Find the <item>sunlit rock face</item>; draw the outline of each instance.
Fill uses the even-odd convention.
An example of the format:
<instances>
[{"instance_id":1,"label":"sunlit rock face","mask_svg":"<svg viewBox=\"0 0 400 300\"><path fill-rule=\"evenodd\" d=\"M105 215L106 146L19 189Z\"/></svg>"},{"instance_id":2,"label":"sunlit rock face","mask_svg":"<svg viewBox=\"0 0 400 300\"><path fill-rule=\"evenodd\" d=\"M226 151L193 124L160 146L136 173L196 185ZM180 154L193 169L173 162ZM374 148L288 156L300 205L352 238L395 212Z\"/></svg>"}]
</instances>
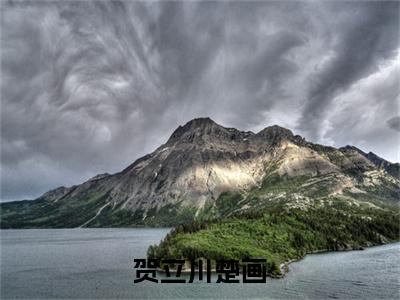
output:
<instances>
[{"instance_id":1,"label":"sunlit rock face","mask_svg":"<svg viewBox=\"0 0 400 300\"><path fill-rule=\"evenodd\" d=\"M167 142L145 158L136 162L121 173L125 174L122 180L113 190L111 196L114 201L124 201L127 208L161 206L167 203L179 203L185 206L193 206L201 208L207 200L215 200L223 191L238 190L243 190L260 183L265 172L265 167L271 160L272 141L251 132L242 132L235 129L222 127L207 117L193 120L175 130Z\"/></svg>"}]
</instances>

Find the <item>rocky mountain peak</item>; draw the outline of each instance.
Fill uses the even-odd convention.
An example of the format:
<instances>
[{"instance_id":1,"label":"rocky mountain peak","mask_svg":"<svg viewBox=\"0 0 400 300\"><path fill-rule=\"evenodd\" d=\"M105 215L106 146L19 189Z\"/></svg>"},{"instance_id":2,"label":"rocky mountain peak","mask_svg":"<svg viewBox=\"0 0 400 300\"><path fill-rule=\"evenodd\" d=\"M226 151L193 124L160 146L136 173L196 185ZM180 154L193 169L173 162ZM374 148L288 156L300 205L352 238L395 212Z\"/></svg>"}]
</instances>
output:
<instances>
[{"instance_id":1,"label":"rocky mountain peak","mask_svg":"<svg viewBox=\"0 0 400 300\"><path fill-rule=\"evenodd\" d=\"M194 141L197 138L207 135L213 135L218 136L222 133L227 131L228 129L218 124L208 117L202 118L196 118L188 122L184 125L177 128L173 133L169 139L167 143L172 143L178 140Z\"/></svg>"},{"instance_id":2,"label":"rocky mountain peak","mask_svg":"<svg viewBox=\"0 0 400 300\"><path fill-rule=\"evenodd\" d=\"M346 145L346 146L339 148L340 150L345 151L355 151L365 156L367 154L360 149L354 146L350 145Z\"/></svg>"},{"instance_id":3,"label":"rocky mountain peak","mask_svg":"<svg viewBox=\"0 0 400 300\"><path fill-rule=\"evenodd\" d=\"M208 117L204 117L200 118L196 118L191 120L185 124L182 128L186 131L203 130L215 127L218 127L223 128L223 127L219 125L214 121Z\"/></svg>"},{"instance_id":4,"label":"rocky mountain peak","mask_svg":"<svg viewBox=\"0 0 400 300\"><path fill-rule=\"evenodd\" d=\"M249 138L251 139L255 138L259 141L261 139L268 143L274 144L284 140L291 140L298 143L304 143L304 139L302 137L294 135L291 130L282 127L277 125L270 126L265 128L256 134L250 131L245 132L232 128L227 128L220 125L208 117L203 118L196 118L177 128L173 133L167 143L172 144L178 142L185 142L190 143L207 140L209 141L214 139L232 141L245 141Z\"/></svg>"},{"instance_id":5,"label":"rocky mountain peak","mask_svg":"<svg viewBox=\"0 0 400 300\"><path fill-rule=\"evenodd\" d=\"M267 140L274 141L278 141L286 139L291 139L295 136L294 135L291 130L282 127L277 125L273 125L265 128L259 132L258 131L257 136L260 136L267 139Z\"/></svg>"}]
</instances>

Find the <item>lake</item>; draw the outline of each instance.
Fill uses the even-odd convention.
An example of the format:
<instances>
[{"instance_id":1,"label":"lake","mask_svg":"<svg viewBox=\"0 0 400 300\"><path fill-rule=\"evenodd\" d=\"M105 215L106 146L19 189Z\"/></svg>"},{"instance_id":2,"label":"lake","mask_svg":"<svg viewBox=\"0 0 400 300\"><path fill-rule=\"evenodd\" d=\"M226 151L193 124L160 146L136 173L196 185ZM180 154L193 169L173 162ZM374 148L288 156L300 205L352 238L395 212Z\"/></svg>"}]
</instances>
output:
<instances>
[{"instance_id":1,"label":"lake","mask_svg":"<svg viewBox=\"0 0 400 300\"><path fill-rule=\"evenodd\" d=\"M146 282L134 284L135 274L133 267L133 258L145 258L147 247L160 241L170 229L43 229L41 230L1 230L1 298L132 298L137 299L186 298L244 299L248 298L269 299L292 299L297 298L320 299L363 299L392 298L399 299L400 287L400 243L374 247L361 251L340 252L309 255L304 259L290 265L290 272L282 279L267 279L267 283L261 284L240 283L236 284L195 282L190 284L161 284Z\"/></svg>"}]
</instances>

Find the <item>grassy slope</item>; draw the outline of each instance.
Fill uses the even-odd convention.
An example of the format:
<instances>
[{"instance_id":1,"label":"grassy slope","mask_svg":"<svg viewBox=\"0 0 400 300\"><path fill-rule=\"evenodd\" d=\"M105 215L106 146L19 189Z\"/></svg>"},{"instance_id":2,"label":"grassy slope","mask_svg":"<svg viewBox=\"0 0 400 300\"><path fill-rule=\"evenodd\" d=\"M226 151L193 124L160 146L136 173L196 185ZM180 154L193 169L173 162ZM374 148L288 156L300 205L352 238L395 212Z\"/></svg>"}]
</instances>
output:
<instances>
[{"instance_id":1,"label":"grassy slope","mask_svg":"<svg viewBox=\"0 0 400 300\"><path fill-rule=\"evenodd\" d=\"M105 194L92 193L88 195L83 195L84 198L71 198L67 197L57 202L52 202L41 199L33 201L21 201L5 203L1 203L1 228L71 228L80 226L86 221L93 217L100 208L106 203L107 195Z\"/></svg>"}]
</instances>

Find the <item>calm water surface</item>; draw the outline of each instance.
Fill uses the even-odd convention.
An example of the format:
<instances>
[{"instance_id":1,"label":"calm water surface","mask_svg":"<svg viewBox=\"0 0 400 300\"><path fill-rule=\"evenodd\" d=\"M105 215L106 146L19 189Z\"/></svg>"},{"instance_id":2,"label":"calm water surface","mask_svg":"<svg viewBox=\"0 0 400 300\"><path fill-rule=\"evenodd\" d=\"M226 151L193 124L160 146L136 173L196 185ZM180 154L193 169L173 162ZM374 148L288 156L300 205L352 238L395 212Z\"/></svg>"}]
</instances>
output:
<instances>
[{"instance_id":1,"label":"calm water surface","mask_svg":"<svg viewBox=\"0 0 400 300\"><path fill-rule=\"evenodd\" d=\"M284 279L267 279L267 284L210 284L199 282L188 284L177 284L133 283L135 276L132 262L134 258L145 258L147 247L159 242L170 229L69 229L61 230L1 230L1 298L128 298L143 299L178 298L185 299L189 298L242 299L254 298L263 299L357 299L400 299L400 243L370 248L364 251L357 251L310 255L303 260L290 265L291 270Z\"/></svg>"}]
</instances>

